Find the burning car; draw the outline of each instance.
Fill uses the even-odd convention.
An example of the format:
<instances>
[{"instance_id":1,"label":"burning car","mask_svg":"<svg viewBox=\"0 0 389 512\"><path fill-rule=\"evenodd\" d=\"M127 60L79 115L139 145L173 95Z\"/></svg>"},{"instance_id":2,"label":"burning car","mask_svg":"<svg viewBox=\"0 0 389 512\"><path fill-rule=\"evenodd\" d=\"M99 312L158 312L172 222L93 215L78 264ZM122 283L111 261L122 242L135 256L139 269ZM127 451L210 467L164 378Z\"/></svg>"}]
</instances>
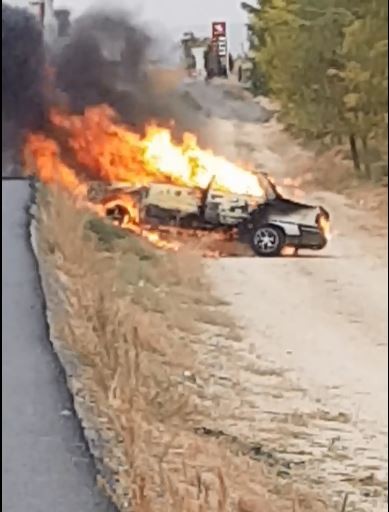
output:
<instances>
[{"instance_id":1,"label":"burning car","mask_svg":"<svg viewBox=\"0 0 389 512\"><path fill-rule=\"evenodd\" d=\"M208 149L201 148L194 133L184 133L180 139L174 136L171 129L153 124L146 124L142 133L135 132L118 120L115 112L105 105L89 107L80 116L56 109L51 109L49 119L55 133L61 135L58 140L44 133L28 133L23 151L26 169L31 168L44 183L58 183L80 200L84 201L96 211L112 218L115 222L162 247L180 246L180 242L174 239L175 234L180 237L185 233L192 233L198 237L211 231L216 235L204 238L221 238L224 242L234 238L251 246L255 253L261 256L275 256L283 253L285 246L297 251L302 248L318 250L323 248L328 241L329 215L325 208L295 202L284 197L266 174L257 172L248 166L230 161ZM92 198L94 185L97 196Z\"/></svg>"},{"instance_id":2,"label":"burning car","mask_svg":"<svg viewBox=\"0 0 389 512\"><path fill-rule=\"evenodd\" d=\"M205 189L158 182L139 187L116 183L110 185L106 195L101 201L105 215L121 226L139 225L155 229L171 227L195 230L223 231L235 235L243 243L249 243L256 255L269 257L281 255L285 247L290 247L295 253L300 249L320 250L326 246L329 236L329 214L323 207L300 203L284 198L269 177L261 172L257 176L262 193L261 197L238 194L214 189L212 180Z\"/></svg>"}]
</instances>

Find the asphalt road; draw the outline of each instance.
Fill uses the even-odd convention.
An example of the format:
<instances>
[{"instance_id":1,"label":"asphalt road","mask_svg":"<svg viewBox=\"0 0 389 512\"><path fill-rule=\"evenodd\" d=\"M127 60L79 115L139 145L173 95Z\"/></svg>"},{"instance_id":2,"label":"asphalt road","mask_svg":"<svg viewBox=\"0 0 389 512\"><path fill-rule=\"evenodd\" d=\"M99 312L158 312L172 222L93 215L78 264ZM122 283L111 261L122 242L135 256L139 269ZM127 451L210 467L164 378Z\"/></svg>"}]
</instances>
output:
<instances>
[{"instance_id":1,"label":"asphalt road","mask_svg":"<svg viewBox=\"0 0 389 512\"><path fill-rule=\"evenodd\" d=\"M71 400L65 384L63 372L48 340L41 291L34 258L29 243L26 209L30 198L30 189L27 181L2 181L2 188L2 359L2 449L2 480L3 488L2 509L6 512L89 512L113 511L112 507L96 488L94 466L85 444L80 425L73 412Z\"/></svg>"}]
</instances>

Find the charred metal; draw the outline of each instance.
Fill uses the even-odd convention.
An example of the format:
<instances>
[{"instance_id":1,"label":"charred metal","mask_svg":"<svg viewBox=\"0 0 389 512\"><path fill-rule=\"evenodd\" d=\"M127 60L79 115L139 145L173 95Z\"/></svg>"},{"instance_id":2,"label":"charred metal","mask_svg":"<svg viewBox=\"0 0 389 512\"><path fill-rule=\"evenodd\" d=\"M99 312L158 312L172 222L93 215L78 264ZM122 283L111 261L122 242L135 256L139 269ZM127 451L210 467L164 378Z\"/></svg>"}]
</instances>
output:
<instances>
[{"instance_id":1,"label":"charred metal","mask_svg":"<svg viewBox=\"0 0 389 512\"><path fill-rule=\"evenodd\" d=\"M149 228L163 231L169 228L184 230L218 232L223 233L227 239L235 239L244 244L249 244L256 255L269 257L281 255L285 247L292 247L296 253L299 249L321 250L326 246L329 238L329 227L330 215L322 206L312 205L293 201L282 196L275 185L266 175L261 173L257 176L264 194L260 199L213 189L212 180L206 189L191 188L163 183L154 183L141 187L131 187L125 184L111 184L101 200L106 216L122 227L132 223Z\"/></svg>"}]
</instances>

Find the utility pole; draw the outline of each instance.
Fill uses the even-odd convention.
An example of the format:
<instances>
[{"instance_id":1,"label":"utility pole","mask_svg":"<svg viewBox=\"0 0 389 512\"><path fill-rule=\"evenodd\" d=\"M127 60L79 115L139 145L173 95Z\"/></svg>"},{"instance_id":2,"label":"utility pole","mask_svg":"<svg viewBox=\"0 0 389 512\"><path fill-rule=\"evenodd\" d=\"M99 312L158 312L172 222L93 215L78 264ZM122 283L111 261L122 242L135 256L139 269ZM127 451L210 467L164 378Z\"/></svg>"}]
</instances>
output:
<instances>
[{"instance_id":1,"label":"utility pole","mask_svg":"<svg viewBox=\"0 0 389 512\"><path fill-rule=\"evenodd\" d=\"M52 44L56 40L58 31L58 25L54 15L53 0L30 0L29 2L30 10L34 13L38 20L41 26L43 32L44 38L47 44Z\"/></svg>"},{"instance_id":2,"label":"utility pole","mask_svg":"<svg viewBox=\"0 0 389 512\"><path fill-rule=\"evenodd\" d=\"M29 4L31 7L31 9L37 17L42 27L44 26L45 12L45 1L43 0L29 0Z\"/></svg>"}]
</instances>

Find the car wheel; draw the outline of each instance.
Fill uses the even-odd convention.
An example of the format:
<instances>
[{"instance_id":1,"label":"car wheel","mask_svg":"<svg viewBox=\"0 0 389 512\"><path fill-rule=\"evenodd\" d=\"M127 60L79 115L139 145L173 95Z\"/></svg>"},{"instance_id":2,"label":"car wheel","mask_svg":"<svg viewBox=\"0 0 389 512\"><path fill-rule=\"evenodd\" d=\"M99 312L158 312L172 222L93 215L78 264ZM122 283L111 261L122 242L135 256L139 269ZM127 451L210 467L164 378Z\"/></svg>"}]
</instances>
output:
<instances>
[{"instance_id":1,"label":"car wheel","mask_svg":"<svg viewBox=\"0 0 389 512\"><path fill-rule=\"evenodd\" d=\"M131 219L130 220L130 215L127 209L121 205L114 205L114 206L107 209L106 212L107 217L109 217L115 225L119 226L123 226L128 223Z\"/></svg>"},{"instance_id":2,"label":"car wheel","mask_svg":"<svg viewBox=\"0 0 389 512\"><path fill-rule=\"evenodd\" d=\"M267 257L272 257L280 255L285 242L285 235L280 228L270 225L265 225L253 229L251 240L251 244L254 251L257 255Z\"/></svg>"}]
</instances>

